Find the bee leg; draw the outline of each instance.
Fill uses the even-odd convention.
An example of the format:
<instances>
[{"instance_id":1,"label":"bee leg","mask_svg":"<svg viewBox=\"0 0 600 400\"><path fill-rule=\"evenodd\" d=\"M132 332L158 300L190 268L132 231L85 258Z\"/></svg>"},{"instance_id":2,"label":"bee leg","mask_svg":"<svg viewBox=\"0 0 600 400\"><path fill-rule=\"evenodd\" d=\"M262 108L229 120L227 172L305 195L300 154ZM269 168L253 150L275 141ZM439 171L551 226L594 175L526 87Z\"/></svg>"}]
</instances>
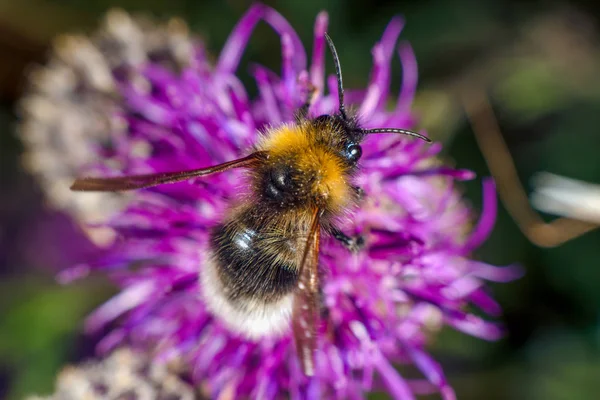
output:
<instances>
[{"instance_id":1,"label":"bee leg","mask_svg":"<svg viewBox=\"0 0 600 400\"><path fill-rule=\"evenodd\" d=\"M351 237L347 235L338 229L334 227L331 232L334 238L344 245L347 249L353 252L357 252L364 246L365 242L363 235L358 235Z\"/></svg>"},{"instance_id":2,"label":"bee leg","mask_svg":"<svg viewBox=\"0 0 600 400\"><path fill-rule=\"evenodd\" d=\"M307 118L310 105L310 102L306 102L297 112L297 115L299 119L305 119Z\"/></svg>"},{"instance_id":3,"label":"bee leg","mask_svg":"<svg viewBox=\"0 0 600 400\"><path fill-rule=\"evenodd\" d=\"M316 87L309 82L309 87L307 99L305 103L301 106L297 113L298 117L301 119L305 119L308 117L308 113L310 105L313 103L318 91Z\"/></svg>"},{"instance_id":4,"label":"bee leg","mask_svg":"<svg viewBox=\"0 0 600 400\"><path fill-rule=\"evenodd\" d=\"M358 201L362 201L364 199L365 195L365 191L361 188L357 186L352 186L352 188L356 195Z\"/></svg>"},{"instance_id":5,"label":"bee leg","mask_svg":"<svg viewBox=\"0 0 600 400\"><path fill-rule=\"evenodd\" d=\"M326 320L329 316L329 309L326 304L325 300L325 293L324 293L322 285L319 285L319 300L320 310L319 312L321 317Z\"/></svg>"}]
</instances>

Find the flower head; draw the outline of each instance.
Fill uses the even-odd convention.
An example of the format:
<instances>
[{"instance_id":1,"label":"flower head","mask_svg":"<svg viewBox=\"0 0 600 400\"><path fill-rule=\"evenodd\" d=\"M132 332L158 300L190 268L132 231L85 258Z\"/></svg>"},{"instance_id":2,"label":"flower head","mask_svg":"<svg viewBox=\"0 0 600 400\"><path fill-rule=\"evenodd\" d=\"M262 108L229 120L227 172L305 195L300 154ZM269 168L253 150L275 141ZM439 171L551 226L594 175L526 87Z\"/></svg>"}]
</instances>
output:
<instances>
[{"instance_id":1,"label":"flower head","mask_svg":"<svg viewBox=\"0 0 600 400\"><path fill-rule=\"evenodd\" d=\"M234 169L218 175L133 192L127 205L106 223L121 238L88 267L106 272L122 291L97 310L86 323L89 331L112 328L99 347L105 352L124 343L152 350L160 359L182 361L207 397L223 396L263 398L361 398L371 390L384 389L396 398L411 399L418 393L437 391L447 400L455 397L442 371L425 349L429 336L445 324L483 339L497 339L502 328L467 311L471 304L494 316L501 311L484 287L484 280L505 281L515 277L514 269L499 268L469 259L469 253L485 239L495 220L495 200L493 184L485 184L485 207L479 223L471 230L471 215L453 181L472 178L471 172L444 167L435 157L442 147L392 135L374 135L363 142L363 157L354 182L366 192L363 200L344 222L344 232L364 234L366 245L358 254L353 254L329 237L322 240L320 260L323 312L321 316L315 376L307 379L301 370L290 333L251 341L230 331L203 303L198 273L206 264L210 228L219 223L246 180L243 173ZM327 13L317 15L312 56L308 58L301 41L286 20L272 9L258 4L248 11L234 29L214 66L208 60L200 47L195 47L186 66L177 72L151 60L134 66L136 80L118 70L110 71L121 103L109 116L122 128L108 131L117 145L108 149L91 142L95 159L80 169L80 174L136 174L201 168L239 158L256 142L263 128L293 121L294 113L303 103L312 87L317 90L309 115L333 114L338 107L336 76L325 77ZM409 107L416 89L417 73L415 58L408 43L396 44L404 23L394 17L373 49L374 66L367 88L347 91L346 102L355 108L365 128L391 127L410 128L416 121ZM280 74L256 64L251 70L259 90L256 98L250 98L236 74L240 58L256 24L262 19L281 36L282 67ZM403 65L403 80L394 108L385 107L391 95L391 60L398 54ZM393 366L415 364L425 379L408 380Z\"/></svg>"},{"instance_id":2,"label":"flower head","mask_svg":"<svg viewBox=\"0 0 600 400\"><path fill-rule=\"evenodd\" d=\"M126 79L140 88L147 84L141 73L141 67L151 62L177 74L192 62L196 39L190 36L184 23L174 18L164 25L157 25L149 18L140 16L132 17L123 11L115 9L108 13L101 29L91 38L81 35L62 35L54 41L53 50L47 64L32 69L26 96L19 103L24 122L18 129L27 148L22 162L36 176L50 203L56 208L66 210L84 225L103 221L128 202L128 195L113 193L88 193L82 196L72 196L68 188L70 184L90 160L105 156L109 158L115 148L123 145L123 135L127 135L126 124L118 115L118 110L126 106L119 94L118 79ZM112 238L110 230L88 230L97 243L104 243Z\"/></svg>"},{"instance_id":3,"label":"flower head","mask_svg":"<svg viewBox=\"0 0 600 400\"><path fill-rule=\"evenodd\" d=\"M58 376L55 393L49 397L30 396L28 400L38 400L91 399L107 398L112 399L120 398L147 399L169 399L192 400L197 398L195 391L191 385L180 378L177 374L177 369L164 364L152 363L149 356L124 348L116 351L106 358L64 368Z\"/></svg>"}]
</instances>

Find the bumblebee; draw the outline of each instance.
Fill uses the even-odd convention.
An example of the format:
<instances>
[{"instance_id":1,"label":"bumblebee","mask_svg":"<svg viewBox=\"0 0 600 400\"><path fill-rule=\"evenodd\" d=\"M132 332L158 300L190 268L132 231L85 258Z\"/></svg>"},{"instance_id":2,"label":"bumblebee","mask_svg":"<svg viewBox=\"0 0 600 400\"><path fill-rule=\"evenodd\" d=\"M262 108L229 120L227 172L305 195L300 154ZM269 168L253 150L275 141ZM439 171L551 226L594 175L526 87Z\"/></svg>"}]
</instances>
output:
<instances>
[{"instance_id":1,"label":"bumblebee","mask_svg":"<svg viewBox=\"0 0 600 400\"><path fill-rule=\"evenodd\" d=\"M429 142L428 138L411 131L392 128L362 129L355 116L349 116L345 109L342 76L338 55L331 38L325 34L333 58L338 83L339 107L337 114L308 118L310 100L298 110L295 122L268 129L249 154L245 157L207 168L183 171L110 178L83 178L75 181L71 189L77 191L120 191L144 188L213 174L234 168L248 168L251 199L232 206L227 218L211 230L209 262L199 270L204 300L210 311L233 330L251 339L286 331L291 323L298 356L305 374L313 376L320 289L318 269L319 245L322 231L333 236L352 251L362 245L362 238L348 236L335 227L335 219L357 202L362 191L350 183L362 153L360 144L368 134L395 133L413 136Z\"/></svg>"}]
</instances>

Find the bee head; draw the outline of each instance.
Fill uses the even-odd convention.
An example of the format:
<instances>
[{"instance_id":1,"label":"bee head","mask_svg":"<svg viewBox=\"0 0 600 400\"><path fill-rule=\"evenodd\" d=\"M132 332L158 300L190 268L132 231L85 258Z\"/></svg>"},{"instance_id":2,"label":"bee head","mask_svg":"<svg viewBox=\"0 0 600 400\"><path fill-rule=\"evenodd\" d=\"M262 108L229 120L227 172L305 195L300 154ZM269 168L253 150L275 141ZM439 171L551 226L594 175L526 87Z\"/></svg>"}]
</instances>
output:
<instances>
[{"instance_id":1,"label":"bee head","mask_svg":"<svg viewBox=\"0 0 600 400\"><path fill-rule=\"evenodd\" d=\"M335 145L339 155L349 169L355 167L362 155L362 149L360 145L365 135L354 118L348 118L338 113L333 115L322 115L314 119L313 122L318 128L331 132L336 136Z\"/></svg>"},{"instance_id":2,"label":"bee head","mask_svg":"<svg viewBox=\"0 0 600 400\"><path fill-rule=\"evenodd\" d=\"M275 129L271 129L263 138L258 148L267 153L268 157L254 171L256 193L260 195L262 200L280 209L292 209L300 207L312 208L317 207L325 212L338 210L346 206L350 197L349 178L355 170L362 155L361 143L368 133L399 133L418 137L426 141L430 140L417 133L401 129L392 128L364 129L360 127L356 117L347 115L344 104L344 93L340 65L336 50L330 37L325 33L326 39L333 56L338 85L339 107L338 112L324 115L311 119L300 119L297 125L285 124Z\"/></svg>"}]
</instances>

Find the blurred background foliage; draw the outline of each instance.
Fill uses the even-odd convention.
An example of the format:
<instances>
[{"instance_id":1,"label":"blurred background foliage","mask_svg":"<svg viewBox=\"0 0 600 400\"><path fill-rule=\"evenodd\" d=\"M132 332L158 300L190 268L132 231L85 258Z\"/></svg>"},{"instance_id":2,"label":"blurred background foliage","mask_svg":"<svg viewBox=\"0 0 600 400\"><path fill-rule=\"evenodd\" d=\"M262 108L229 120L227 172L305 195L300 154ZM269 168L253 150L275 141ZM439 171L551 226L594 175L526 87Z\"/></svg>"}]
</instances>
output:
<instances>
[{"instance_id":1,"label":"blurred background foliage","mask_svg":"<svg viewBox=\"0 0 600 400\"><path fill-rule=\"evenodd\" d=\"M411 41L419 63L420 83L415 108L432 137L446 143L446 155L454 164L477 171L479 178L489 174L456 94L470 87L486 87L525 186L535 171L548 171L592 182L600 182L600 133L600 80L596 79L600 64L599 33L600 3L591 1L445 0L295 1L266 1L289 19L310 51L314 18L322 8L330 12L330 32L338 47L347 87L365 86L371 64L370 50L391 17L399 13L408 21L401 39ZM239 16L250 6L248 1L152 0L0 0L0 398L18 399L29 393L49 393L60 366L92 355L95 339L82 334L83 317L113 292L109 283L95 276L73 286L59 286L53 276L61 266L78 261L88 246L78 238L71 255L57 251L56 242L80 236L67 217L49 208L33 179L21 168L18 157L23 148L13 132L16 122L15 103L23 88L28 64L43 61L52 36L64 32L88 32L96 27L100 16L112 6L150 13L159 17L180 16L208 43L208 49L216 55ZM461 399L597 399L600 373L600 269L598 265L600 231L590 233L554 249L541 249L528 242L501 206L495 231L476 256L496 264L521 263L527 274L515 283L494 285L493 291L504 309L508 335L504 340L491 344L446 329L432 346ZM279 69L279 38L262 25L252 40L243 62L255 61ZM480 178L462 186L476 209L480 206ZM398 60L392 85L399 87L401 72ZM251 89L254 83L242 68L240 72Z\"/></svg>"}]
</instances>

